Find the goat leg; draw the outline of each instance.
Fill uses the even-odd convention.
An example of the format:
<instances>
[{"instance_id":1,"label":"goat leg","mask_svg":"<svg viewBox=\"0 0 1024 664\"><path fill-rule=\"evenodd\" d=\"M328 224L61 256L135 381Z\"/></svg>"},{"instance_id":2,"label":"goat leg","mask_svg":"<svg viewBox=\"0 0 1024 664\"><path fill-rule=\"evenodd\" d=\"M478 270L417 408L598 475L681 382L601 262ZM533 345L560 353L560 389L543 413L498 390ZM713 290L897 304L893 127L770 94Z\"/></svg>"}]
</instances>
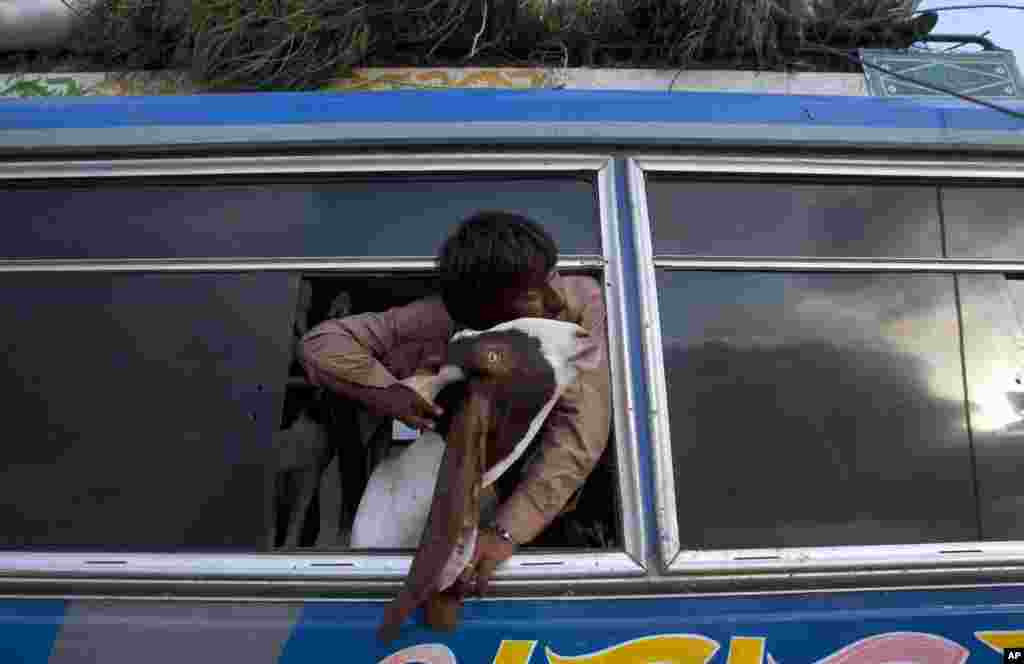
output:
<instances>
[{"instance_id":1,"label":"goat leg","mask_svg":"<svg viewBox=\"0 0 1024 664\"><path fill-rule=\"evenodd\" d=\"M432 594L428 599L425 605L425 617L427 625L434 630L452 632L457 627L462 606L462 599L458 593L451 588Z\"/></svg>"},{"instance_id":2,"label":"goat leg","mask_svg":"<svg viewBox=\"0 0 1024 664\"><path fill-rule=\"evenodd\" d=\"M472 554L477 526L484 454L493 408L490 383L475 379L471 384L465 405L454 416L434 490L433 498L426 526L403 588L387 609L377 634L378 639L386 643L394 639L408 616L431 597L451 584L462 570L448 570L455 554L464 559Z\"/></svg>"}]
</instances>

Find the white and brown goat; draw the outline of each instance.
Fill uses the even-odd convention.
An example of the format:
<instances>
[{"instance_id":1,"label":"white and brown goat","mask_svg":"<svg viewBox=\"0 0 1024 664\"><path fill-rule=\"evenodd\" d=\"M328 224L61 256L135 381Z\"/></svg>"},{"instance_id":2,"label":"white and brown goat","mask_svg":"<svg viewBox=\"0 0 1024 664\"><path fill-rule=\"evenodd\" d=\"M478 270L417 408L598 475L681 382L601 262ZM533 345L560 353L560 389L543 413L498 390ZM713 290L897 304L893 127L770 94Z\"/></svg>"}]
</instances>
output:
<instances>
[{"instance_id":1,"label":"white and brown goat","mask_svg":"<svg viewBox=\"0 0 1024 664\"><path fill-rule=\"evenodd\" d=\"M404 588L387 609L378 636L389 642L412 611L451 587L473 558L478 534L481 490L496 481L524 452L565 389L575 381L579 371L597 366L600 356L597 343L578 325L549 319L525 318L504 323L485 331L463 331L452 337L443 366L434 375L417 375L402 381L432 401L449 384L465 381L465 394L437 432L427 431L400 454L383 461L373 472L357 511L352 532L352 548L417 548Z\"/></svg>"}]
</instances>

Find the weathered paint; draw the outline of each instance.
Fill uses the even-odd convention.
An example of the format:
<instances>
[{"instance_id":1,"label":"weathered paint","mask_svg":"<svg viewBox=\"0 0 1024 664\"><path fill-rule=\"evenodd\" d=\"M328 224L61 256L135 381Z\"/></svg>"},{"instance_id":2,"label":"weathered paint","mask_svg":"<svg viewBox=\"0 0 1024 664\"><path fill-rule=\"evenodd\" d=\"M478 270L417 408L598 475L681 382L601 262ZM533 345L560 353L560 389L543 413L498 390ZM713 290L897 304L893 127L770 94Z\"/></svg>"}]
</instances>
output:
<instances>
[{"instance_id":1,"label":"weathered paint","mask_svg":"<svg viewBox=\"0 0 1024 664\"><path fill-rule=\"evenodd\" d=\"M419 615L404 626L400 639L391 646L381 646L373 636L384 603L363 601L252 603L180 601L7 599L0 601L0 661L35 663L95 661L107 664L186 662L193 664L233 661L305 664L340 661L356 664L450 664L489 662L496 664L855 664L965 664L999 664L1004 647L1024 647L1024 587L985 590L850 592L796 596L685 598L619 598L471 601L466 604L463 625L454 634L431 632L421 625Z\"/></svg>"},{"instance_id":2,"label":"weathered paint","mask_svg":"<svg viewBox=\"0 0 1024 664\"><path fill-rule=\"evenodd\" d=\"M299 604L279 604L171 602L98 600L69 601L49 658L25 661L44 661L50 664L69 664L73 662L145 662L149 664L198 664L209 661L235 661L250 664L273 664L278 661L284 645L291 634L301 609Z\"/></svg>"},{"instance_id":3,"label":"weathered paint","mask_svg":"<svg viewBox=\"0 0 1024 664\"><path fill-rule=\"evenodd\" d=\"M865 78L862 74L802 72L766 72L723 70L620 69L556 68L382 68L354 68L350 74L331 80L321 88L321 92L361 92L372 91L470 89L525 90L563 89L570 90L624 90L680 93L689 91L753 93L762 94L866 96ZM158 71L39 73L0 74L0 97L185 95L203 92L203 85L184 70L156 70Z\"/></svg>"}]
</instances>

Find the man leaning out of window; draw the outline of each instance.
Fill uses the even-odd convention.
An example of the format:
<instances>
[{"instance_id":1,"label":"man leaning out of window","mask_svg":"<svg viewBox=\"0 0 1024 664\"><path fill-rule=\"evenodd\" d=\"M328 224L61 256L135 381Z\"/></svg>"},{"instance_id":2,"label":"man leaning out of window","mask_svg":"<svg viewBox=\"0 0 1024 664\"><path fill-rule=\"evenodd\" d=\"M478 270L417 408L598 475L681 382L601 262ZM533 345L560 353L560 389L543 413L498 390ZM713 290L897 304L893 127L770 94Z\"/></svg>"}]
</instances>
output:
<instances>
[{"instance_id":1,"label":"man leaning out of window","mask_svg":"<svg viewBox=\"0 0 1024 664\"><path fill-rule=\"evenodd\" d=\"M375 414L397 419L416 429L432 428L441 409L398 381L439 358L452 335L464 328L483 330L520 317L539 317L577 323L600 343L601 361L596 369L583 371L556 403L533 445L535 451L516 487L498 507L494 522L482 530L473 563L477 585L486 583L495 568L512 555L518 546L532 541L565 508L596 465L607 445L610 427L610 395L605 308L599 283L589 276L561 276L555 271L558 252L552 237L537 223L520 215L503 212L481 212L463 221L443 244L437 259L442 293L379 313L366 313L323 322L302 338L301 359L310 380L344 398L354 400Z\"/></svg>"}]
</instances>

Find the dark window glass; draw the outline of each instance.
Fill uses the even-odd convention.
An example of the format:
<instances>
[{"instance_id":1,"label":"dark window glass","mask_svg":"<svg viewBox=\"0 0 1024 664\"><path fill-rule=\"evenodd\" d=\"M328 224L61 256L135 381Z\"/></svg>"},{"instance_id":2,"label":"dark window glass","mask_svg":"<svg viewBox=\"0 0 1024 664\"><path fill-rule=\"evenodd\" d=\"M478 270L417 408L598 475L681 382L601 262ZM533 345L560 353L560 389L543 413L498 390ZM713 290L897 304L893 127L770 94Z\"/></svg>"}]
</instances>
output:
<instances>
[{"instance_id":1,"label":"dark window glass","mask_svg":"<svg viewBox=\"0 0 1024 664\"><path fill-rule=\"evenodd\" d=\"M687 549L893 544L973 540L978 537L952 275L662 272L658 281L681 545Z\"/></svg>"},{"instance_id":2,"label":"dark window glass","mask_svg":"<svg viewBox=\"0 0 1024 664\"><path fill-rule=\"evenodd\" d=\"M987 258L1020 260L1024 255L1024 188L986 188L950 187L942 187L942 205L948 239L947 243L949 258Z\"/></svg>"},{"instance_id":3,"label":"dark window glass","mask_svg":"<svg viewBox=\"0 0 1024 664\"><path fill-rule=\"evenodd\" d=\"M1024 281L1007 279L1001 275L959 275L963 318L965 357L973 441L975 452L982 533L985 540L1024 540L1024 482L1021 477L1024 466L1024 322Z\"/></svg>"},{"instance_id":4,"label":"dark window glass","mask_svg":"<svg viewBox=\"0 0 1024 664\"><path fill-rule=\"evenodd\" d=\"M600 254L602 245L593 183L581 177L457 177L414 177L281 183L148 185L94 184L78 187L0 190L0 203L5 219L2 257L16 259L45 258L75 259L136 258L386 256L434 256L445 236L463 219L479 209L499 209L522 213L540 222L552 233L562 254Z\"/></svg>"},{"instance_id":5,"label":"dark window glass","mask_svg":"<svg viewBox=\"0 0 1024 664\"><path fill-rule=\"evenodd\" d=\"M874 185L811 184L704 181L683 180L677 176L649 174L647 186L655 254L676 254L712 256L931 257L941 256L940 229L936 193L933 187Z\"/></svg>"},{"instance_id":6,"label":"dark window glass","mask_svg":"<svg viewBox=\"0 0 1024 664\"><path fill-rule=\"evenodd\" d=\"M5 358L0 377L7 431L0 455L0 548L38 548L157 551L200 549L265 549L267 545L272 432L277 428L283 389L281 378L288 361L289 324L295 309L296 278L279 272L248 275L114 275L0 274L0 346Z\"/></svg>"}]
</instances>

